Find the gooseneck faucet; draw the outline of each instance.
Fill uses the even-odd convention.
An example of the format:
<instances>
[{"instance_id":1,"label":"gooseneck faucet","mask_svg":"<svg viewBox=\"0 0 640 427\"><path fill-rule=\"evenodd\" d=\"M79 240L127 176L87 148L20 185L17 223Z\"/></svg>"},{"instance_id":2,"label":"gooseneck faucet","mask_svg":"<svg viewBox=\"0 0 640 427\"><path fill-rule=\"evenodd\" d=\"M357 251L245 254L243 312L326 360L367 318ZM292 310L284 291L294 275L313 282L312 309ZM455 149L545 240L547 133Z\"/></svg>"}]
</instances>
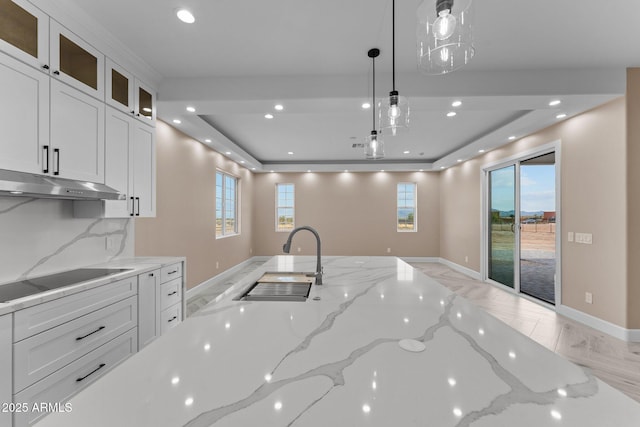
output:
<instances>
[{"instance_id":1,"label":"gooseneck faucet","mask_svg":"<svg viewBox=\"0 0 640 427\"><path fill-rule=\"evenodd\" d=\"M322 285L322 277L323 271L321 263L321 242L320 237L317 231L313 228L309 226L302 226L298 227L291 231L286 242L283 246L283 253L290 253L290 250L293 236L300 230L305 230L309 231L314 234L317 242L317 263L315 275L316 281L315 283L318 285Z\"/></svg>"}]
</instances>

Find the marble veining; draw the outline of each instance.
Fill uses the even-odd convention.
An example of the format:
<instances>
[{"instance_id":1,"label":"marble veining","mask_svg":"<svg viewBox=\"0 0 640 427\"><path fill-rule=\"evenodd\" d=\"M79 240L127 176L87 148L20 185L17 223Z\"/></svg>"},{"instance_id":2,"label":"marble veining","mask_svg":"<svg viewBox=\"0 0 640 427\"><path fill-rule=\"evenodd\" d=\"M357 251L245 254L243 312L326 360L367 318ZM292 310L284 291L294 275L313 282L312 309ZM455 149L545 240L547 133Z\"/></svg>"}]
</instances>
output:
<instances>
[{"instance_id":1,"label":"marble veining","mask_svg":"<svg viewBox=\"0 0 640 427\"><path fill-rule=\"evenodd\" d=\"M73 412L46 416L37 427L110 426L186 426L191 427L255 425L282 426L387 426L391 425L478 426L516 425L521 426L640 426L640 405L575 365L544 348L400 260L390 257L325 257L325 285L313 287L308 302L248 302L233 300L254 278L267 271L305 271L314 264L314 257L274 257L228 290L224 297L190 318L122 364L71 400ZM417 354L400 349L398 342L408 337L425 343L425 350Z\"/></svg>"},{"instance_id":2,"label":"marble veining","mask_svg":"<svg viewBox=\"0 0 640 427\"><path fill-rule=\"evenodd\" d=\"M6 283L80 267L86 265L109 261L122 257L133 257L133 231L134 221L128 218L100 219L74 218L73 213L73 201L64 200L10 197L0 197L0 257L2 265L0 272L0 283ZM110 238L113 243L111 247L107 248L106 238Z\"/></svg>"}]
</instances>

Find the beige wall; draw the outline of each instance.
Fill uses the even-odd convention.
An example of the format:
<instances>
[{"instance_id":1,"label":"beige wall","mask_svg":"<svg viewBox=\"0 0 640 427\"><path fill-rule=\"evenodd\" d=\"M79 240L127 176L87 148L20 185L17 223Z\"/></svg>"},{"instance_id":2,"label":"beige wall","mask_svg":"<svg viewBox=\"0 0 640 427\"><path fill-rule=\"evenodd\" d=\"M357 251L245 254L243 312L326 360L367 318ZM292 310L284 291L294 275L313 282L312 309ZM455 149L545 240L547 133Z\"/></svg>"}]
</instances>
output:
<instances>
[{"instance_id":1,"label":"beige wall","mask_svg":"<svg viewBox=\"0 0 640 427\"><path fill-rule=\"evenodd\" d=\"M158 120L157 129L157 217L137 219L135 225L135 256L187 256L187 286L191 288L252 256L250 252L252 231L251 219L253 186L253 175L249 171L166 124ZM241 235L217 239L215 235L215 179L216 167L240 178Z\"/></svg>"},{"instance_id":2,"label":"beige wall","mask_svg":"<svg viewBox=\"0 0 640 427\"><path fill-rule=\"evenodd\" d=\"M258 174L254 176L254 254L259 255L273 255L282 253L282 246L289 234L275 231L275 183L295 183L295 226L309 225L317 229L322 239L322 252L326 255L388 255L387 248L391 248L390 255L403 256L437 257L439 253L439 174L427 172L393 173L384 172L368 173L274 173ZM396 232L396 187L398 182L417 182L417 232ZM293 239L292 253L298 253L296 248L301 247L301 254L315 254L315 241L309 232L300 232Z\"/></svg>"},{"instance_id":3,"label":"beige wall","mask_svg":"<svg viewBox=\"0 0 640 427\"><path fill-rule=\"evenodd\" d=\"M640 68L627 70L627 88L626 105L628 118L627 123L627 217L628 234L627 245L628 271L628 287L627 316L629 328L640 329L640 191L640 169L639 165L640 159Z\"/></svg>"},{"instance_id":4,"label":"beige wall","mask_svg":"<svg viewBox=\"0 0 640 427\"><path fill-rule=\"evenodd\" d=\"M626 170L625 99L621 98L610 103L565 121L477 158L442 172L441 204L442 210L441 257L480 272L481 230L480 204L481 200L481 171L483 166L557 140L561 140L562 252L562 304L622 326L627 326L626 263ZM566 235L568 231L593 233L593 245L586 245L567 242ZM593 304L585 304L585 292L593 293ZM464 263L465 255L469 255L469 264Z\"/></svg>"}]
</instances>

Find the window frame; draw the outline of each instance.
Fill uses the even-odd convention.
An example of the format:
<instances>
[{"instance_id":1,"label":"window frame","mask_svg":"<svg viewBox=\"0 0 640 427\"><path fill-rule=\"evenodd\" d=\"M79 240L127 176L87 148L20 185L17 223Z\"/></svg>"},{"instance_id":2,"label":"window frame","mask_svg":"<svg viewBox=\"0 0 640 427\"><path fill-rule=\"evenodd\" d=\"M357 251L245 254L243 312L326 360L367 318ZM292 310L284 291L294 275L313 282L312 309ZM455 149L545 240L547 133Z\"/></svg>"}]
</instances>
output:
<instances>
[{"instance_id":1,"label":"window frame","mask_svg":"<svg viewBox=\"0 0 640 427\"><path fill-rule=\"evenodd\" d=\"M220 169L216 169L215 186L215 211L214 215L215 221L215 233L216 239L230 237L240 235L241 231L240 224L240 178L232 174ZM233 201L234 205L233 209L234 217L234 228L232 232L228 232L226 229L227 215L227 204L228 200L227 193L227 179L233 180L234 184L234 197ZM218 229L218 176L222 175L222 192L220 196L221 202L221 224L220 235Z\"/></svg>"},{"instance_id":2,"label":"window frame","mask_svg":"<svg viewBox=\"0 0 640 427\"><path fill-rule=\"evenodd\" d=\"M295 184L288 182L281 183L276 183L275 188L275 231L288 233L295 229ZM279 204L280 196L279 190L280 186L291 186L292 202L293 202L291 206L288 205L282 206ZM291 217L292 219L291 228L283 229L285 228L280 228L279 215L279 209L291 209L292 213Z\"/></svg>"},{"instance_id":3,"label":"window frame","mask_svg":"<svg viewBox=\"0 0 640 427\"><path fill-rule=\"evenodd\" d=\"M405 232L418 232L417 211L417 182L398 182L396 186L396 231L404 233ZM413 185L413 195L412 199L413 203L413 206L403 205L400 204L400 185ZM413 229L400 228L400 211L401 209L405 210L409 209L413 209Z\"/></svg>"}]
</instances>

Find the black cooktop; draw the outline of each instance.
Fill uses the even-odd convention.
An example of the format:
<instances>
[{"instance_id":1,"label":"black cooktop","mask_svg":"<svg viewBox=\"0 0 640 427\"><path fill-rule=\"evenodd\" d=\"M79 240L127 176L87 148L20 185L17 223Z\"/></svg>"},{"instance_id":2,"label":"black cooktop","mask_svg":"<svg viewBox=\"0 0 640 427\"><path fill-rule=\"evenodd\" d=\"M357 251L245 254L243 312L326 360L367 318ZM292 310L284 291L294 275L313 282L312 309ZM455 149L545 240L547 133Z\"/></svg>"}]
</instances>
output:
<instances>
[{"instance_id":1,"label":"black cooktop","mask_svg":"<svg viewBox=\"0 0 640 427\"><path fill-rule=\"evenodd\" d=\"M131 270L129 269L97 268L83 268L26 280L0 285L0 302L6 302L27 296L71 285L90 280L115 274Z\"/></svg>"}]
</instances>

